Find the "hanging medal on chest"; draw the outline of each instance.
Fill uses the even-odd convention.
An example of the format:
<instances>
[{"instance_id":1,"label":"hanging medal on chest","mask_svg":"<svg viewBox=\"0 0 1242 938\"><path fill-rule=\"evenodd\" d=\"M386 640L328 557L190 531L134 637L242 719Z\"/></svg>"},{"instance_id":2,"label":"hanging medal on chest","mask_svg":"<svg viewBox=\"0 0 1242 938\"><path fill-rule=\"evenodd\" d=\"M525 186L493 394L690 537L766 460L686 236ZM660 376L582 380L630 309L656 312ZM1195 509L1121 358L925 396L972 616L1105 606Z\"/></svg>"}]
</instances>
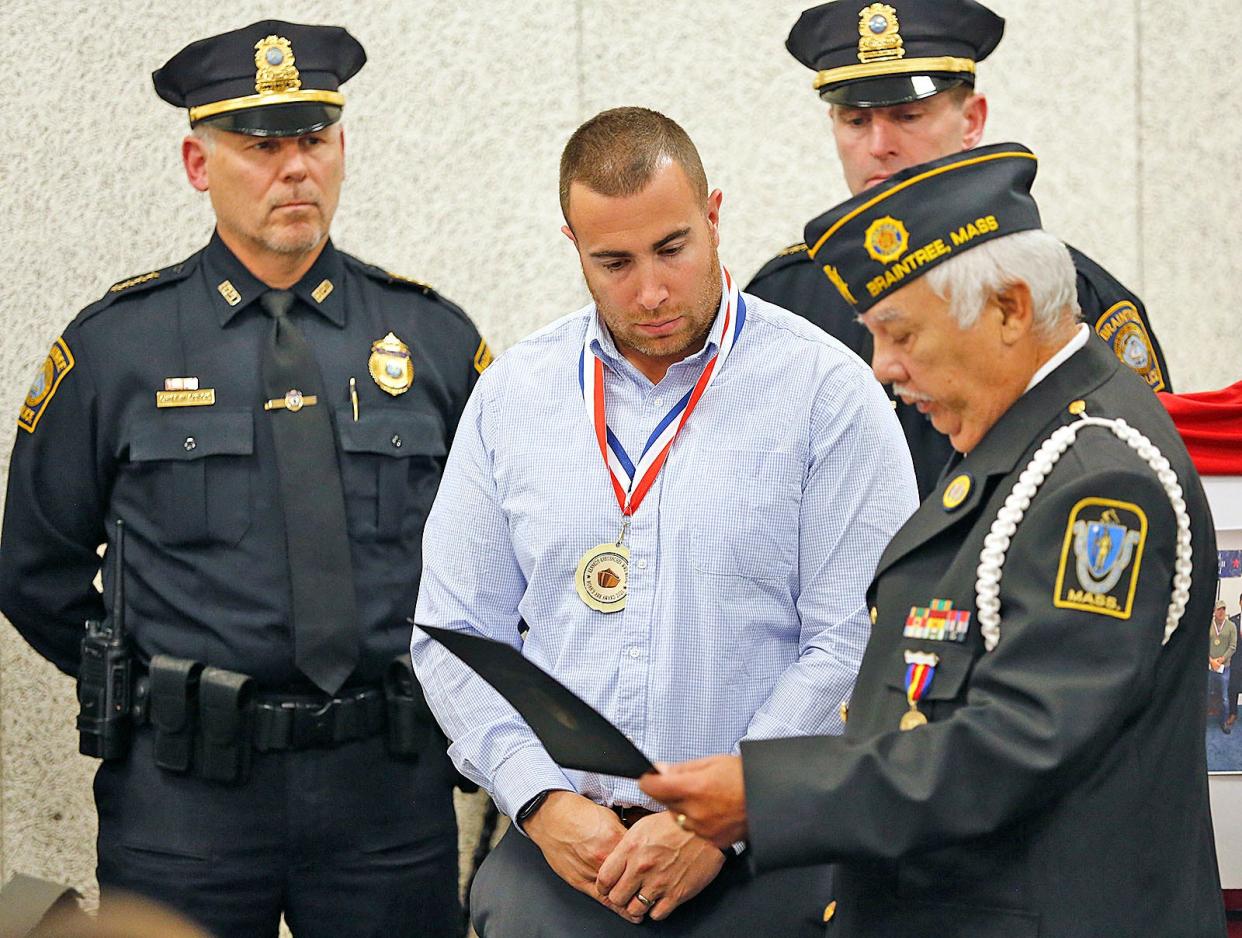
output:
<instances>
[{"instance_id":1,"label":"hanging medal on chest","mask_svg":"<svg viewBox=\"0 0 1242 938\"><path fill-rule=\"evenodd\" d=\"M728 271L722 267L722 278L727 299L722 314L724 322L716 355L708 362L693 388L670 409L650 436L637 463L631 460L617 437L606 425L603 362L592 353L589 334L579 359L579 379L588 418L606 467L622 516L620 533L616 541L599 544L582 554L575 573L575 588L582 601L592 609L605 613L619 612L625 607L628 591L630 550L626 542L632 518L659 475L675 439L715 377L719 374L740 333L745 320L745 304Z\"/></svg>"},{"instance_id":2,"label":"hanging medal on chest","mask_svg":"<svg viewBox=\"0 0 1242 938\"><path fill-rule=\"evenodd\" d=\"M905 681L907 702L909 708L903 715L899 723L900 730L909 731L926 724L928 720L926 715L917 706L929 689L940 659L935 653L928 653L905 650L904 655L906 666Z\"/></svg>"}]
</instances>

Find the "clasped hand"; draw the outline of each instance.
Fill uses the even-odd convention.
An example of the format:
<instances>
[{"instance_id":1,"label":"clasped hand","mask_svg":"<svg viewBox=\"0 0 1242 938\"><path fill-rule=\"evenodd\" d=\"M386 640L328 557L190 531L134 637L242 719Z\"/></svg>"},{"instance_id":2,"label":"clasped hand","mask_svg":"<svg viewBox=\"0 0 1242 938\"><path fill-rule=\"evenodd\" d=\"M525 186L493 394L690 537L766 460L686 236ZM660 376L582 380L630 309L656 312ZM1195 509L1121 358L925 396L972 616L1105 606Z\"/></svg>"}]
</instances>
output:
<instances>
[{"instance_id":1,"label":"clasped hand","mask_svg":"<svg viewBox=\"0 0 1242 938\"><path fill-rule=\"evenodd\" d=\"M551 792L544 804L525 824L525 831L540 848L551 868L567 883L636 925L647 915L658 921L668 917L676 908L696 895L717 876L724 863L724 854L707 841L680 828L668 811L642 818L627 830L612 811L570 791Z\"/></svg>"}]
</instances>

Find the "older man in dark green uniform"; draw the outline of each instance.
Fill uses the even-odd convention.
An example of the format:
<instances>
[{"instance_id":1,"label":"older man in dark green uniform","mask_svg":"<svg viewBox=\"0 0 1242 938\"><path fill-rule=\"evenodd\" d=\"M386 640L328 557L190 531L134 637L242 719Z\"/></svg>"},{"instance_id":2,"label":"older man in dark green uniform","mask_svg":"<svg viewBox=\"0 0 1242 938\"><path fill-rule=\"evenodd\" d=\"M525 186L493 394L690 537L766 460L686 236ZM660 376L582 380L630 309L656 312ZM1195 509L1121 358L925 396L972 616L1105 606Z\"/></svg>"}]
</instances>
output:
<instances>
[{"instance_id":1,"label":"older man in dark green uniform","mask_svg":"<svg viewBox=\"0 0 1242 938\"><path fill-rule=\"evenodd\" d=\"M875 339L874 373L947 435L962 458L889 544L869 591L873 628L841 736L742 742L740 756L714 756L644 777L642 788L681 814L682 827L724 844L745 836L759 870L836 861L836 897L826 910L830 935L873 938L937 935L1007 938L1175 935L1220 938L1225 930L1209 807L1202 717L1208 636L1203 627L1214 602L1217 561L1211 516L1198 476L1171 421L1154 394L1079 322L1073 265L1065 245L1044 231L1029 192L1037 164L1026 147L1002 143L907 169L811 223L810 253L840 286Z\"/></svg>"},{"instance_id":2,"label":"older man in dark green uniform","mask_svg":"<svg viewBox=\"0 0 1242 938\"><path fill-rule=\"evenodd\" d=\"M341 85L366 62L362 46L342 28L266 21L191 44L153 75L159 96L190 113L182 154L189 182L210 196L217 226L207 246L182 262L121 281L70 323L43 366L19 416L0 551L0 608L37 651L80 680L85 751L105 757L94 782L99 819L98 874L104 901L124 889L161 899L222 935L275 935L282 913L297 936L455 935L459 924L452 772L413 679L406 648L421 568L421 534L461 410L490 354L465 314L424 285L398 278L335 249L328 235L344 175ZM115 646L82 648L83 622L89 618ZM107 601L91 587L105 537ZM126 525L124 567L113 523ZM124 600L112 602L117 578L124 580ZM118 646L124 622L132 655Z\"/></svg>"},{"instance_id":3,"label":"older man in dark green uniform","mask_svg":"<svg viewBox=\"0 0 1242 938\"><path fill-rule=\"evenodd\" d=\"M792 56L817 73L812 85L829 107L833 136L849 190L854 196L913 165L976 147L982 139L988 112L986 97L975 91L976 66L994 50L1003 35L1004 20L974 0L894 0L892 4L837 0L804 11L785 43ZM1097 263L1070 247L1077 272L1078 301L1085 321L1154 391L1171 390L1167 368L1141 300ZM872 352L871 335L855 321L852 307L826 278L802 242L783 250L757 273L746 290L809 318L869 362ZM932 489L953 449L913 408L899 402L896 409L912 452L922 498Z\"/></svg>"}]
</instances>

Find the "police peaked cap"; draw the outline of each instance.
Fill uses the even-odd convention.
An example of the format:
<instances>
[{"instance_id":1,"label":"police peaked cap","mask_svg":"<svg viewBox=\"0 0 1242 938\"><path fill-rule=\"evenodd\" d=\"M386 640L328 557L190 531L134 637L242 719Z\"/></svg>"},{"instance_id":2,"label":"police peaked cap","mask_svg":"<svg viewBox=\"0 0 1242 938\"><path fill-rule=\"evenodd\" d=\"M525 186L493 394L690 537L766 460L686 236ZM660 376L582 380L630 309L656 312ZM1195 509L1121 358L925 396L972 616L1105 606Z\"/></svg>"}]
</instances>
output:
<instances>
[{"instance_id":1,"label":"police peaked cap","mask_svg":"<svg viewBox=\"0 0 1242 938\"><path fill-rule=\"evenodd\" d=\"M204 122L224 130L258 136L292 136L317 131L339 120L345 101L339 87L360 70L367 60L362 45L342 27L297 24L267 19L236 30L193 42L175 55L152 76L158 96L175 106L188 108L191 127Z\"/></svg>"},{"instance_id":2,"label":"police peaked cap","mask_svg":"<svg viewBox=\"0 0 1242 938\"><path fill-rule=\"evenodd\" d=\"M786 48L800 62L817 73L812 86L828 103L858 107L888 106L924 98L960 84L974 85L976 65L995 49L1003 35L1005 20L975 0L895 0L891 3L867 3L863 0L834 0L804 11L787 38Z\"/></svg>"},{"instance_id":3,"label":"police peaked cap","mask_svg":"<svg viewBox=\"0 0 1242 938\"><path fill-rule=\"evenodd\" d=\"M1030 191L1037 172L1037 159L1029 149L1018 143L1002 143L963 152L903 170L876 186L843 203L808 224L804 230L810 257L860 315L889 294L951 257L996 238L1041 227L1040 213Z\"/></svg>"}]
</instances>

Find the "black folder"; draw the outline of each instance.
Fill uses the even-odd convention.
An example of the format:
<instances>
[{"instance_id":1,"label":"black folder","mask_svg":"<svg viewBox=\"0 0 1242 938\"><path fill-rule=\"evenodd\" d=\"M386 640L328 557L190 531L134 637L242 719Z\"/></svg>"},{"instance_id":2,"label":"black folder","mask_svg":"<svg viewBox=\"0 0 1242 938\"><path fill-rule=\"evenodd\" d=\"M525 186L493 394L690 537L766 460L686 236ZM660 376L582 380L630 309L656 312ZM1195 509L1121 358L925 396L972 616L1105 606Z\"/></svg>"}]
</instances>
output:
<instances>
[{"instance_id":1,"label":"black folder","mask_svg":"<svg viewBox=\"0 0 1242 938\"><path fill-rule=\"evenodd\" d=\"M460 631L415 625L459 658L502 695L528 723L555 762L563 767L634 779L655 770L651 762L624 734L584 701L509 645Z\"/></svg>"}]
</instances>

